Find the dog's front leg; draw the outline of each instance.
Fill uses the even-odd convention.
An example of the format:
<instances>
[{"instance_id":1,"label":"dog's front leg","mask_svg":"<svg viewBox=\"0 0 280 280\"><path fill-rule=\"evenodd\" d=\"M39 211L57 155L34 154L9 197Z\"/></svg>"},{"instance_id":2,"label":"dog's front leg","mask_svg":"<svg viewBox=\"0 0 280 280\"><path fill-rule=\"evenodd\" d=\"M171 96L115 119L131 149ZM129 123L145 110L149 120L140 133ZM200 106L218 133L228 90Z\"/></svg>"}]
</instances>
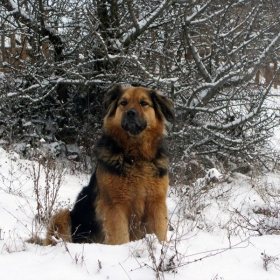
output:
<instances>
[{"instance_id":1,"label":"dog's front leg","mask_svg":"<svg viewBox=\"0 0 280 280\"><path fill-rule=\"evenodd\" d=\"M165 201L159 201L155 202L149 202L148 205L145 218L144 217L144 222L146 226L147 233L152 233L156 234L157 237L160 242L165 241L167 241L167 228L168 220L167 207Z\"/></svg>"},{"instance_id":2,"label":"dog's front leg","mask_svg":"<svg viewBox=\"0 0 280 280\"><path fill-rule=\"evenodd\" d=\"M129 236L129 225L126 207L123 206L119 204L115 204L117 205L111 205L103 206L102 213L102 217L103 229L105 236L105 243L111 245L117 245L127 243L130 241Z\"/></svg>"}]
</instances>

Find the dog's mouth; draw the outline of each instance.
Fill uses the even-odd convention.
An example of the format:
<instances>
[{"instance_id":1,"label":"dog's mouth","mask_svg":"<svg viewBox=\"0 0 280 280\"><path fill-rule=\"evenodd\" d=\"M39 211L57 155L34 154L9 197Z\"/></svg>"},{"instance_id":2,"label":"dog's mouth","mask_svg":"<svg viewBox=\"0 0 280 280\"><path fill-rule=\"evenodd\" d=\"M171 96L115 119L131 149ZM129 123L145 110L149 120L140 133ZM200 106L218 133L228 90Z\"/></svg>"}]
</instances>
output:
<instances>
[{"instance_id":1,"label":"dog's mouth","mask_svg":"<svg viewBox=\"0 0 280 280\"><path fill-rule=\"evenodd\" d=\"M141 133L147 126L147 122L139 119L138 112L133 109L130 109L124 113L121 125L122 125L123 130L127 132L132 135L137 135Z\"/></svg>"}]
</instances>

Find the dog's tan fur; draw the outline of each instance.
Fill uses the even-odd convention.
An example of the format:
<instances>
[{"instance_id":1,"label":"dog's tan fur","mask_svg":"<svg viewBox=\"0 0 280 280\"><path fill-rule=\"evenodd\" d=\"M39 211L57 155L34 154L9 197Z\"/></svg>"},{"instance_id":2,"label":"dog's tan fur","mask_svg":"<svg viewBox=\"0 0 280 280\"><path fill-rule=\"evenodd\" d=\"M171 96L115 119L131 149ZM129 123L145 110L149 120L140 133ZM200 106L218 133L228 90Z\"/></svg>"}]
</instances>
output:
<instances>
[{"instance_id":1,"label":"dog's tan fur","mask_svg":"<svg viewBox=\"0 0 280 280\"><path fill-rule=\"evenodd\" d=\"M71 242L72 241L71 234L71 228L70 230L71 225L70 212L69 210L59 210L56 214L51 217L48 230L47 233L47 238L45 239L43 243L45 246L50 245L56 245L59 240L63 240L67 242Z\"/></svg>"}]
</instances>

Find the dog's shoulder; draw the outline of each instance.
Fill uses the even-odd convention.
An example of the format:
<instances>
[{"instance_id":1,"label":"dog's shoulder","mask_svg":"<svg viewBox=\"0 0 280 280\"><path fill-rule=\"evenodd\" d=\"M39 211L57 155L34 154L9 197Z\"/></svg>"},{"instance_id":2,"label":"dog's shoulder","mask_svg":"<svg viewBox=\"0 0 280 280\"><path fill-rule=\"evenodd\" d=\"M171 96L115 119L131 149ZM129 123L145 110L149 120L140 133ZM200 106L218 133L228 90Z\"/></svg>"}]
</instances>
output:
<instances>
[{"instance_id":1,"label":"dog's shoulder","mask_svg":"<svg viewBox=\"0 0 280 280\"><path fill-rule=\"evenodd\" d=\"M157 171L157 174L155 174L159 177L162 177L166 175L168 172L168 162L169 164L168 154L163 142L163 145L159 147L158 147L156 155L153 161L153 165L154 164Z\"/></svg>"},{"instance_id":2,"label":"dog's shoulder","mask_svg":"<svg viewBox=\"0 0 280 280\"><path fill-rule=\"evenodd\" d=\"M94 153L97 159L97 165L101 165L107 169L110 173L117 174L123 174L124 172L125 161L124 150L121 146L118 145L116 141L112 138L104 134L101 138L97 144L94 149Z\"/></svg>"}]
</instances>

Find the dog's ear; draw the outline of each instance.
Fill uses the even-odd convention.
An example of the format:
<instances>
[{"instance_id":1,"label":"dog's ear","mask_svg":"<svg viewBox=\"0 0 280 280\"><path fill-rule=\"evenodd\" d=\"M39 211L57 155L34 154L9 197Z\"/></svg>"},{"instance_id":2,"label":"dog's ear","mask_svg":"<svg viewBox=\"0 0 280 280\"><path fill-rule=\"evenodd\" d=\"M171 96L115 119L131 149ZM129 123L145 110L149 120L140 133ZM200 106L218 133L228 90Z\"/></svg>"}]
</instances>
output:
<instances>
[{"instance_id":1,"label":"dog's ear","mask_svg":"<svg viewBox=\"0 0 280 280\"><path fill-rule=\"evenodd\" d=\"M156 113L163 119L163 116L167 121L172 122L173 122L175 118L173 102L168 98L167 97L160 94L153 90L151 90L150 93L151 98L153 102Z\"/></svg>"},{"instance_id":2,"label":"dog's ear","mask_svg":"<svg viewBox=\"0 0 280 280\"><path fill-rule=\"evenodd\" d=\"M123 88L119 85L115 85L111 87L107 93L104 100L104 109L106 114L109 112L113 112L116 107L117 107L117 103L119 99L123 92Z\"/></svg>"}]
</instances>

